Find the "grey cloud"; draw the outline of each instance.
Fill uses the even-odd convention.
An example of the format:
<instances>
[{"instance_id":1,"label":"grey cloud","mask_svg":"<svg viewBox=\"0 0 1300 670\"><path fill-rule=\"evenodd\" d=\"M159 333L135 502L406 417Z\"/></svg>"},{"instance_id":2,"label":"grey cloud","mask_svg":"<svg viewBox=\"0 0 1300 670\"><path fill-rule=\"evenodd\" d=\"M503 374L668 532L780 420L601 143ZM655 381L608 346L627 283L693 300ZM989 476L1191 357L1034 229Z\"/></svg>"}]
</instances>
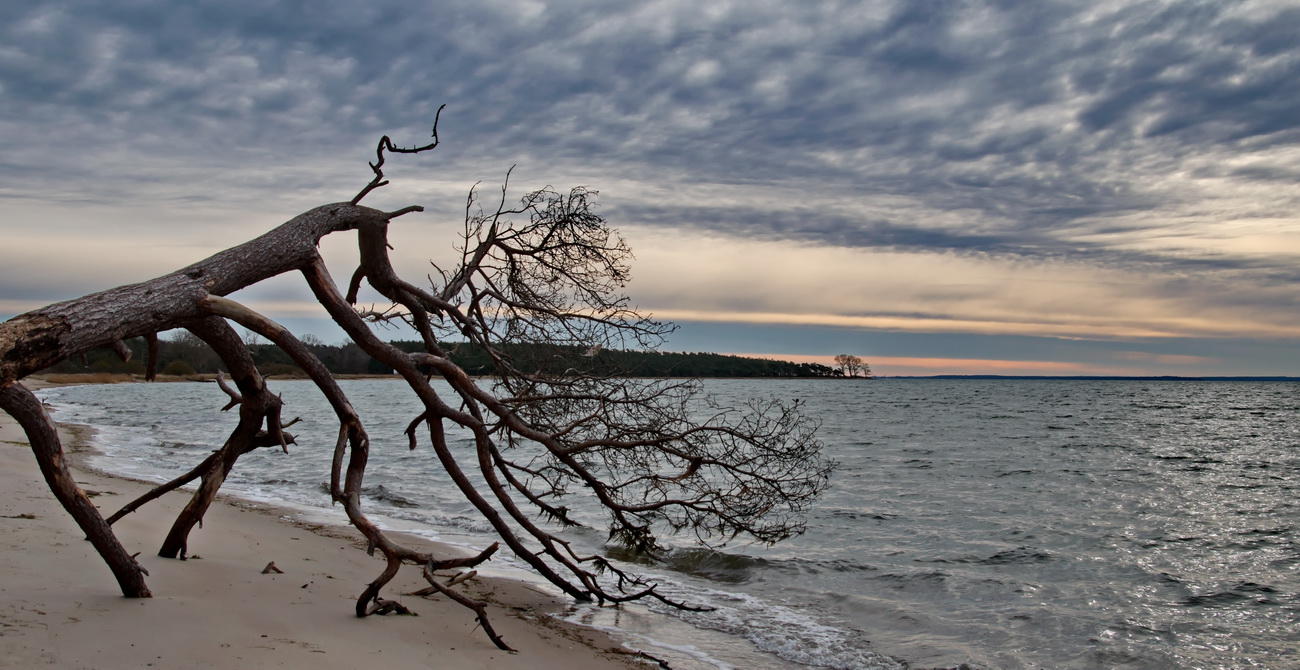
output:
<instances>
[{"instance_id":1,"label":"grey cloud","mask_svg":"<svg viewBox=\"0 0 1300 670\"><path fill-rule=\"evenodd\" d=\"M1280 48L1288 38L1279 31L1300 21L1300 9L1285 8L1264 22L1255 23L1223 16L1230 12L1230 5L1175 4L1160 12L1134 20L1125 30L1131 41L1116 60L1100 59L1075 79L1082 89L1097 92L1100 98L1081 115L1081 120L1092 129L1119 127L1148 136L1159 136L1198 128L1197 140L1228 141L1295 128L1294 112L1300 102L1294 82L1300 70L1300 58L1294 54L1295 34L1290 34L1291 51Z\"/></svg>"},{"instance_id":2,"label":"grey cloud","mask_svg":"<svg viewBox=\"0 0 1300 670\"><path fill-rule=\"evenodd\" d=\"M1024 246L1026 241L999 234L974 234L903 225L884 220L871 220L810 210L795 209L778 212L731 208L659 208L644 206L631 206L618 210L628 218L668 227L683 225L714 230L736 236L757 239L829 243L835 246L858 247L880 247L904 251L954 249L975 253L1012 253Z\"/></svg>"},{"instance_id":3,"label":"grey cloud","mask_svg":"<svg viewBox=\"0 0 1300 670\"><path fill-rule=\"evenodd\" d=\"M970 230L937 228L882 219L871 219L797 207L778 211L744 207L688 208L630 205L619 207L612 213L616 218L638 220L665 227L704 228L740 238L822 244L854 248L870 248L911 253L952 253L962 255L1060 260L1143 271L1174 278L1161 281L1168 286L1180 286L1179 277L1196 276L1199 280L1241 284L1251 287L1244 292L1273 288L1285 291L1290 297L1271 294L1233 302L1267 304L1283 308L1300 300L1293 287L1300 285L1300 268L1287 253L1244 256L1220 253L1163 252L1159 250L1136 251L1061 235L1053 228L1028 225L1013 229ZM1144 229L1138 224L1100 223L1080 227L1089 235L1132 233ZM1062 218L1086 212L1055 213ZM1053 214L1044 209L1044 217Z\"/></svg>"},{"instance_id":4,"label":"grey cloud","mask_svg":"<svg viewBox=\"0 0 1300 670\"><path fill-rule=\"evenodd\" d=\"M442 146L425 173L491 176L513 163L634 180L719 184L807 183L812 202L823 188L839 197L904 198L972 220L970 232L927 222L924 210L855 219L835 213L749 211L741 221L706 215L707 202L637 204L634 195L620 212L635 222L675 222L822 243L1024 255L1091 254L1100 261L1124 256L1070 240L1116 216L1189 206L1181 197L1150 185L1194 158L1200 165L1300 142L1300 52L1294 32L1298 8L1195 0L1106 4L1062 0L696 3L396 1L369 2L157 2L47 2L0 9L4 48L0 50L0 128L11 145L0 171L0 196L41 191L57 180L87 183L80 197L109 199L154 188L163 197L280 198L293 189L358 188L358 165L383 132L404 144L425 138L436 108L446 101ZM1224 169L1221 176L1246 183L1282 180L1300 166L1271 164Z\"/></svg>"}]
</instances>

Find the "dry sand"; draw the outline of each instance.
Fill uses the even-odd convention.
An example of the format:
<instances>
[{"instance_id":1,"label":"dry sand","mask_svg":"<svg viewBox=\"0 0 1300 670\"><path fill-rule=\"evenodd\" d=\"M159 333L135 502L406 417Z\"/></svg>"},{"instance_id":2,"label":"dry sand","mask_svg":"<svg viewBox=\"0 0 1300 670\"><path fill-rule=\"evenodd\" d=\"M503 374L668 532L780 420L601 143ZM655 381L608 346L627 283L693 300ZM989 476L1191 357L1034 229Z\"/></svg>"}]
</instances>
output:
<instances>
[{"instance_id":1,"label":"dry sand","mask_svg":"<svg viewBox=\"0 0 1300 670\"><path fill-rule=\"evenodd\" d=\"M224 499L208 512L204 526L190 534L190 561L160 559L155 552L189 493L172 493L114 524L119 538L149 572L153 599L122 598L112 574L46 488L19 426L0 411L0 647L0 667L117 668L357 668L361 667L483 669L517 668L570 670L654 667L617 652L618 644L596 632L559 623L546 615L564 604L521 583L507 580L473 580L469 593L490 600L489 614L495 627L518 653L501 652L477 629L471 611L445 599L399 596L423 586L416 569L408 568L384 590L386 598L398 598L420 616L354 617L354 597L382 570L382 561L365 555L351 529L311 528L285 520L283 510ZM76 479L107 515L146 490L148 485L77 468ZM78 438L75 429L65 429L64 448L71 453ZM284 574L260 574L269 561L274 561Z\"/></svg>"}]
</instances>

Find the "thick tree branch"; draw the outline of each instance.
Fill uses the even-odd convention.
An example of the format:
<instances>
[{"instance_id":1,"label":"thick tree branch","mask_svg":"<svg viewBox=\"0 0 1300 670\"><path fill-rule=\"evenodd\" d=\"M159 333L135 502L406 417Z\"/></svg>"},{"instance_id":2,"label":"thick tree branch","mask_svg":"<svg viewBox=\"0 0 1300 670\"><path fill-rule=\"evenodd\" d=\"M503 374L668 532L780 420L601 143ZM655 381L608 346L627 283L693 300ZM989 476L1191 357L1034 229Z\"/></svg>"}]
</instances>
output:
<instances>
[{"instance_id":1,"label":"thick tree branch","mask_svg":"<svg viewBox=\"0 0 1300 670\"><path fill-rule=\"evenodd\" d=\"M150 281L128 285L49 306L0 323L0 387L74 356L117 341L158 332L203 316L197 301L209 295L220 296L310 264L317 256L318 240L330 233L354 229L368 221L388 221L387 213L345 203L321 206L303 214L264 235L175 272Z\"/></svg>"}]
</instances>

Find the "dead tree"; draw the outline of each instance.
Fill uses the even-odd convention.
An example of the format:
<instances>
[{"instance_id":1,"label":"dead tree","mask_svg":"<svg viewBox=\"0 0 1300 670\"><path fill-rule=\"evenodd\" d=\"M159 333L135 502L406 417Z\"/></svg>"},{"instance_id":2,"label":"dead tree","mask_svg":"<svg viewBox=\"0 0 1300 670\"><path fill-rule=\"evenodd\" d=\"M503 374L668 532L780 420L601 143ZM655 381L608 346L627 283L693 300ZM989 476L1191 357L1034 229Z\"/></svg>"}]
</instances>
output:
<instances>
[{"instance_id":1,"label":"dead tree","mask_svg":"<svg viewBox=\"0 0 1300 670\"><path fill-rule=\"evenodd\" d=\"M217 351L236 387L223 386L241 418L222 448L186 475L133 502L111 521L186 481L202 479L200 487L168 533L160 555L184 558L188 533L201 518L239 456L262 446L288 447L279 398L270 392L229 321L258 334L283 349L323 392L339 421L329 483L330 494L387 565L355 601L358 617L401 607L379 595L404 564L416 566L436 590L471 608L495 645L509 649L489 625L482 605L436 579L436 571L479 565L497 551L497 543L471 558L443 561L395 542L363 514L361 492L370 446L363 421L331 374L299 338L269 318L224 296L279 274L298 271L331 317L365 352L398 373L422 407L406 429L412 450L427 440L449 477L512 552L574 599L610 604L661 596L653 583L617 567L601 556L580 553L553 530L571 522L563 498L580 493L594 497L606 511L610 541L640 554L657 555L663 534L684 533L715 547L742 535L770 544L803 532L803 512L827 484L833 464L821 456L815 422L777 399L755 400L742 407L723 406L702 395L698 381L644 380L613 374L594 363L601 349L654 348L672 328L636 312L623 292L632 252L594 210L595 193L580 187L565 193L543 188L510 205L506 187L486 210L473 190L467 200L459 262L422 287L399 277L388 259L388 225L421 207L385 212L358 204L368 193L384 185L386 154L425 152L438 146L436 121L432 143L401 149L384 136L377 146L372 179L351 201L318 207L249 242L160 278L48 306L0 324L0 407L21 421L49 485L113 570L126 596L149 597L141 569L68 474L54 427L36 399L17 381L64 359L130 338L186 327ZM321 237L356 230L361 261L341 291L316 249ZM496 368L491 386L479 384L450 360L447 342L465 342L488 353ZM371 322L401 320L418 332L424 350L409 354L375 336ZM474 458L461 461L449 447L446 430L456 425L472 432ZM363 281L389 301L386 309L359 310L355 305ZM434 390L433 378L450 384L450 397ZM487 484L478 489L467 474L476 471Z\"/></svg>"},{"instance_id":2,"label":"dead tree","mask_svg":"<svg viewBox=\"0 0 1300 670\"><path fill-rule=\"evenodd\" d=\"M871 375L870 368L860 357L848 354L839 354L833 358L840 374L847 377L856 377L860 375L869 377Z\"/></svg>"}]
</instances>

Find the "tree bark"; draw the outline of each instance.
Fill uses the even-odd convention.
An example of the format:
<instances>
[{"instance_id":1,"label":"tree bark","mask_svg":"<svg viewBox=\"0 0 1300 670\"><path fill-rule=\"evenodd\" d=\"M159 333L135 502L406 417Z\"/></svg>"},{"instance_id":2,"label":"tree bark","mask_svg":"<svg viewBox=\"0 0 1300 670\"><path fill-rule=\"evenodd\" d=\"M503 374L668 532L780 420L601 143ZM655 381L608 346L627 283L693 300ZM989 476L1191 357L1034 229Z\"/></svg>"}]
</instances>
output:
<instances>
[{"instance_id":1,"label":"tree bark","mask_svg":"<svg viewBox=\"0 0 1300 670\"><path fill-rule=\"evenodd\" d=\"M146 333L145 338L147 346L147 358L146 365L145 380L149 382L156 381L159 351L158 333Z\"/></svg>"},{"instance_id":2,"label":"tree bark","mask_svg":"<svg viewBox=\"0 0 1300 670\"><path fill-rule=\"evenodd\" d=\"M97 509L77 484L67 467L61 443L54 423L38 399L25 387L16 383L0 388L0 407L16 419L27 434L31 448L46 481L55 497L76 522L112 571L124 596L139 598L153 597L144 579L147 573L123 547Z\"/></svg>"},{"instance_id":3,"label":"tree bark","mask_svg":"<svg viewBox=\"0 0 1300 670\"><path fill-rule=\"evenodd\" d=\"M4 386L68 358L114 342L174 328L177 324L206 316L197 302L208 295L222 296L277 275L309 266L317 256L317 243L326 234L353 229L366 222L388 221L392 215L370 208L342 203L315 208L259 237L170 274L149 281L127 285L41 308L0 324L0 386Z\"/></svg>"}]
</instances>

